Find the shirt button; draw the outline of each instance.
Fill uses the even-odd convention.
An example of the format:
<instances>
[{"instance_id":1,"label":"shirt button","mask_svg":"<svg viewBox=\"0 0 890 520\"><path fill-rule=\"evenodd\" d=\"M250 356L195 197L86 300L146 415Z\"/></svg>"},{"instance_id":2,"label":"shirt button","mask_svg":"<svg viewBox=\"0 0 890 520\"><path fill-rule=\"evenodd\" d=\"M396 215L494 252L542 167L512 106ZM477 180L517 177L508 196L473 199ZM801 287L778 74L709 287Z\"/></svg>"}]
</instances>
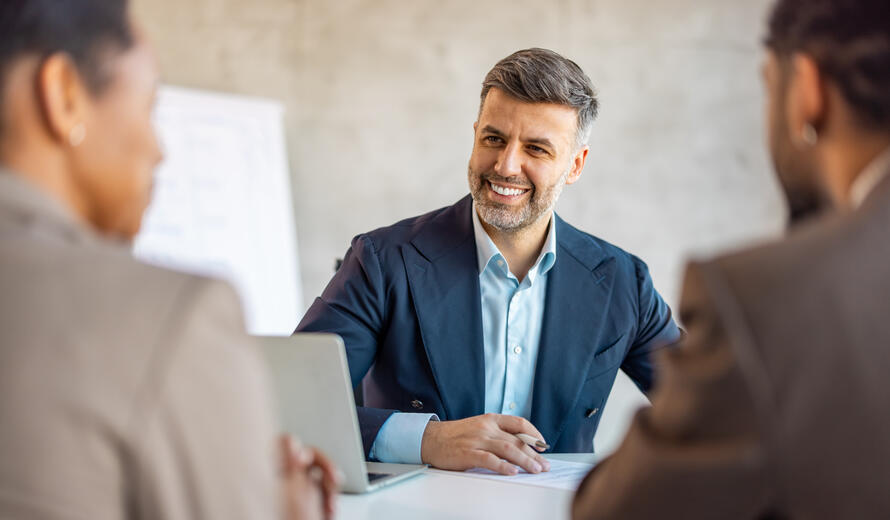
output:
<instances>
[{"instance_id":1,"label":"shirt button","mask_svg":"<svg viewBox=\"0 0 890 520\"><path fill-rule=\"evenodd\" d=\"M508 407L509 407L510 410L514 410L517 406L518 405L514 402L511 402Z\"/></svg>"},{"instance_id":2,"label":"shirt button","mask_svg":"<svg viewBox=\"0 0 890 520\"><path fill-rule=\"evenodd\" d=\"M502 260L497 260L497 264L499 267L503 267L504 263L504 261Z\"/></svg>"},{"instance_id":3,"label":"shirt button","mask_svg":"<svg viewBox=\"0 0 890 520\"><path fill-rule=\"evenodd\" d=\"M515 354L519 355L522 351L522 347L518 345L516 345L513 350Z\"/></svg>"}]
</instances>

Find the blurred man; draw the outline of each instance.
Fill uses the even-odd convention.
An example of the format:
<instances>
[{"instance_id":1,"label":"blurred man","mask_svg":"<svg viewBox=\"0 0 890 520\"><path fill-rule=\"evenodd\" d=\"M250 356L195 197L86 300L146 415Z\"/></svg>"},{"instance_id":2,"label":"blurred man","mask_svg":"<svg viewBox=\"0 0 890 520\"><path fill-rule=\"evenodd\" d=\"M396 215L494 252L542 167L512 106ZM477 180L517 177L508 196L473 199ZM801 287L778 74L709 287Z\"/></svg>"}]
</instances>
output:
<instances>
[{"instance_id":1,"label":"blurred man","mask_svg":"<svg viewBox=\"0 0 890 520\"><path fill-rule=\"evenodd\" d=\"M641 260L564 222L552 211L564 187L579 180L590 148L586 145L598 106L590 80L574 62L545 49L522 50L498 62L485 78L468 171L470 194L454 205L356 237L336 276L308 311L297 330L336 332L345 339L353 385L364 380L365 404L375 407L358 410L368 457L387 462L422 462L446 469L481 467L508 474L520 467L533 474L549 468L546 459L512 435L521 432L546 441L555 452L590 452L601 413L620 367L644 390L652 384L651 351L676 340L680 333Z\"/></svg>"},{"instance_id":2,"label":"blurred man","mask_svg":"<svg viewBox=\"0 0 890 520\"><path fill-rule=\"evenodd\" d=\"M688 267L681 314L690 334L680 347L664 354L665 366L651 408L639 412L620 450L595 469L580 488L572 510L575 519L613 518L630 519L758 518L845 519L890 518L890 408L886 399L890 392L890 125L890 7L885 0L779 0L771 17L764 74L768 92L771 151L795 221L805 220L784 241Z\"/></svg>"},{"instance_id":3,"label":"blurred man","mask_svg":"<svg viewBox=\"0 0 890 520\"><path fill-rule=\"evenodd\" d=\"M314 450L294 448L285 438L280 456L259 352L244 333L238 300L226 284L141 265L130 257L128 241L136 234L151 191L152 171L161 156L150 121L159 72L152 51L128 21L126 0L4 0L0 5L0 302L0 518L9 519L278 519L283 510L289 518L321 518L332 513L334 469Z\"/></svg>"}]
</instances>

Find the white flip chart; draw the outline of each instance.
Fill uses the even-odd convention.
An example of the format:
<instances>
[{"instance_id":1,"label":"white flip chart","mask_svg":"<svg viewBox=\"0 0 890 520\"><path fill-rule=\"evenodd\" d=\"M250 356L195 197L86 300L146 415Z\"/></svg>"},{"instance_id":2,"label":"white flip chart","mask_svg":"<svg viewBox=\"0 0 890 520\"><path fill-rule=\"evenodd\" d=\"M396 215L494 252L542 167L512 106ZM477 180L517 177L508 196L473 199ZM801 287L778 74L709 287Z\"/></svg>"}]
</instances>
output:
<instances>
[{"instance_id":1,"label":"white flip chart","mask_svg":"<svg viewBox=\"0 0 890 520\"><path fill-rule=\"evenodd\" d=\"M166 86L160 90L155 116L156 126L166 157L157 172L153 197L134 245L134 255L144 262L228 280L235 288L242 299L248 332L257 335L288 335L292 333L303 311L297 245L283 123L284 106L273 101Z\"/></svg>"}]
</instances>

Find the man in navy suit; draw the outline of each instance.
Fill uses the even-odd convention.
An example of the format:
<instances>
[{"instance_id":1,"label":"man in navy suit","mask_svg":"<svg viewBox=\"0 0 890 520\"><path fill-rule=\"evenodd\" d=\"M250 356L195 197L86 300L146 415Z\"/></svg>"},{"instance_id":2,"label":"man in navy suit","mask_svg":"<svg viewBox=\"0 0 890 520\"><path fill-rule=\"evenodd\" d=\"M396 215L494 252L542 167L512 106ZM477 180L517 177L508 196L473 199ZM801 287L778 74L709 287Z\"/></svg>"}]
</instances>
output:
<instances>
[{"instance_id":1,"label":"man in navy suit","mask_svg":"<svg viewBox=\"0 0 890 520\"><path fill-rule=\"evenodd\" d=\"M641 260L562 221L552 210L563 188L579 180L590 148L586 145L598 105L589 77L573 62L549 50L528 49L501 60L485 77L468 176L471 194L454 205L355 237L338 273L308 311L296 331L337 332L345 341L353 385L363 384L366 406L358 411L367 457L387 462L426 463L445 469L487 468L505 474L515 474L518 466L532 473L549 470L547 460L513 435L521 432L546 441L554 452L591 452L594 433L619 367L645 392L653 385L652 351L677 340L681 334Z\"/></svg>"}]
</instances>

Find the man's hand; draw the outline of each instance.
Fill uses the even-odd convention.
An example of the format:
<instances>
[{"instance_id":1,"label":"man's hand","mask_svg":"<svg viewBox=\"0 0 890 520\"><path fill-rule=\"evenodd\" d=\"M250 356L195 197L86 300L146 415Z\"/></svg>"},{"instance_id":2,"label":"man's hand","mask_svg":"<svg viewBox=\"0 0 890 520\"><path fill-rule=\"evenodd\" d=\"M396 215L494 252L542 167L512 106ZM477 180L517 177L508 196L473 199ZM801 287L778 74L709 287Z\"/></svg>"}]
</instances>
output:
<instances>
[{"instance_id":1,"label":"man's hand","mask_svg":"<svg viewBox=\"0 0 890 520\"><path fill-rule=\"evenodd\" d=\"M300 446L298 442L288 435L282 435L279 440L282 458L282 476L284 487L285 517L288 520L300 520L331 519L335 513L336 497L340 484L339 471L325 456L313 448Z\"/></svg>"},{"instance_id":2,"label":"man's hand","mask_svg":"<svg viewBox=\"0 0 890 520\"><path fill-rule=\"evenodd\" d=\"M440 469L457 470L464 470L478 467L487 469L506 475L514 475L518 473L517 465L531 474L550 470L550 463L537 452L516 437L514 433L524 433L543 440L543 435L528 421L522 417L494 414L488 414L455 421L429 421L422 439L421 454L422 461Z\"/></svg>"}]
</instances>

